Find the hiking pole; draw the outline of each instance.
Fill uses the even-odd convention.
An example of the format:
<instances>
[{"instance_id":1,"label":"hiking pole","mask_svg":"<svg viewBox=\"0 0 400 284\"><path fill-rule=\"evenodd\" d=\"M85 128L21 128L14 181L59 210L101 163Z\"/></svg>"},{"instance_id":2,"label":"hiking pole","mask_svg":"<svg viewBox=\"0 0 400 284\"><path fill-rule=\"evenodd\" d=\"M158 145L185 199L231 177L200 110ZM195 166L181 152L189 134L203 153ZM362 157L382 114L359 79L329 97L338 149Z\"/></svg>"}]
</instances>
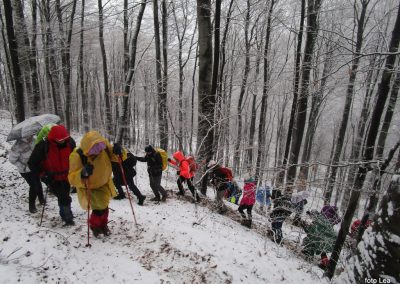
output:
<instances>
[{"instance_id":1,"label":"hiking pole","mask_svg":"<svg viewBox=\"0 0 400 284\"><path fill-rule=\"evenodd\" d=\"M137 223L133 207L130 194L128 187L124 170L122 164L122 160L120 156L118 156L118 162L120 169L120 170L122 174L123 180L126 190L128 198L131 208L134 220L135 226L137 226Z\"/></svg>"},{"instance_id":2,"label":"hiking pole","mask_svg":"<svg viewBox=\"0 0 400 284\"><path fill-rule=\"evenodd\" d=\"M46 190L45 195L44 202L42 210L40 222L39 227L41 227L42 222L44 214L46 203L47 205L47 196L49 188L48 184Z\"/></svg>"},{"instance_id":3,"label":"hiking pole","mask_svg":"<svg viewBox=\"0 0 400 284\"><path fill-rule=\"evenodd\" d=\"M84 181L87 193L88 206L87 211L87 242L86 247L91 247L90 240L90 216L91 198L91 194L89 186L89 180L87 177Z\"/></svg>"}]
</instances>

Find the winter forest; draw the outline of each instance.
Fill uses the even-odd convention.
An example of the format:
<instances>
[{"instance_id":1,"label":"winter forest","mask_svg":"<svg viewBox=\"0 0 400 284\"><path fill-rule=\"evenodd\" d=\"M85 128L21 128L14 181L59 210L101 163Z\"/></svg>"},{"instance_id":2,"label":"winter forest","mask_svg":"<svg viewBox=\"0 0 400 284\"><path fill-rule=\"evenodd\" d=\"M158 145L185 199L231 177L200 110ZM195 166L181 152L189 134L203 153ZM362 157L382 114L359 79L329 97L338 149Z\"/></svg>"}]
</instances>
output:
<instances>
[{"instance_id":1,"label":"winter forest","mask_svg":"<svg viewBox=\"0 0 400 284\"><path fill-rule=\"evenodd\" d=\"M231 170L240 187L248 177L254 177L258 189L263 186L279 192L290 200L301 192L307 192L307 203L296 216L286 219L283 246L308 264L318 266L321 251L314 256L304 256L302 239L309 233L301 228L303 220L312 219L312 210L320 211L324 206L336 207L340 221L333 226L332 248L328 251L329 262L318 273L318 281L306 278L305 282L331 281L353 283L400 283L400 210L400 116L398 98L400 86L400 6L397 0L101 0L2 0L0 7L0 106L2 118L6 112L11 121L9 128L1 134L7 136L12 126L32 116L48 113L59 115L63 125L77 138L94 128L111 142L122 145L141 156L146 145L160 147L171 155L176 151L193 156L200 167L192 182L203 198L199 206L207 207L207 200L214 190L208 183L210 160ZM276 205L273 200L270 208L255 208L254 217L255 227L264 238L264 229ZM176 278L168 283L240 283L239 278L226 281L208 277L192 280ZM300 231L298 241L285 240L290 227ZM0 244L0 266L8 261L1 252L6 243ZM357 231L351 236L354 220L360 221ZM1 137L1 152L6 148L5 137ZM257 277L254 283L270 283ZM143 177L143 187L147 186L147 178ZM175 176L171 175L171 183L175 184Z\"/></svg>"}]
</instances>

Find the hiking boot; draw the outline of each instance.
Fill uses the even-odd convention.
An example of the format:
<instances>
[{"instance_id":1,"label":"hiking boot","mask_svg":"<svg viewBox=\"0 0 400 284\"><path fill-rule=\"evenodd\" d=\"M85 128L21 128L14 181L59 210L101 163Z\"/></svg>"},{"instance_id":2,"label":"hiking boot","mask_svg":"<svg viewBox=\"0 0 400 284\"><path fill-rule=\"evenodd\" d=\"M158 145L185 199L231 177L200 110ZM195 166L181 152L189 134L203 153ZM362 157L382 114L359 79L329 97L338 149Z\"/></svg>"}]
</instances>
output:
<instances>
[{"instance_id":1,"label":"hiking boot","mask_svg":"<svg viewBox=\"0 0 400 284\"><path fill-rule=\"evenodd\" d=\"M33 214L33 213L37 213L38 210L37 209L34 204L32 207L30 204L29 208L29 212Z\"/></svg>"},{"instance_id":2,"label":"hiking boot","mask_svg":"<svg viewBox=\"0 0 400 284\"><path fill-rule=\"evenodd\" d=\"M96 228L91 228L91 229L93 233L93 234L96 238L100 236L99 235L102 233L102 228L94 227Z\"/></svg>"},{"instance_id":3,"label":"hiking boot","mask_svg":"<svg viewBox=\"0 0 400 284\"><path fill-rule=\"evenodd\" d=\"M66 220L64 226L74 226L75 224L76 223L72 220L68 220L67 222Z\"/></svg>"},{"instance_id":4,"label":"hiking boot","mask_svg":"<svg viewBox=\"0 0 400 284\"><path fill-rule=\"evenodd\" d=\"M165 202L168 196L167 194L166 194L162 196L161 201Z\"/></svg>"},{"instance_id":5,"label":"hiking boot","mask_svg":"<svg viewBox=\"0 0 400 284\"><path fill-rule=\"evenodd\" d=\"M146 198L147 197L143 195L139 197L138 200L138 205L142 206L144 202L144 201Z\"/></svg>"},{"instance_id":6,"label":"hiking boot","mask_svg":"<svg viewBox=\"0 0 400 284\"><path fill-rule=\"evenodd\" d=\"M160 197L155 197L149 200L155 202L160 202L161 201Z\"/></svg>"},{"instance_id":7,"label":"hiking boot","mask_svg":"<svg viewBox=\"0 0 400 284\"><path fill-rule=\"evenodd\" d=\"M224 208L220 208L220 210L219 208L217 212L222 215L226 213L228 210L229 209Z\"/></svg>"},{"instance_id":8,"label":"hiking boot","mask_svg":"<svg viewBox=\"0 0 400 284\"><path fill-rule=\"evenodd\" d=\"M124 198L126 198L125 194L119 194L113 198L116 200L126 199Z\"/></svg>"},{"instance_id":9,"label":"hiking boot","mask_svg":"<svg viewBox=\"0 0 400 284\"><path fill-rule=\"evenodd\" d=\"M183 191L180 191L175 194L178 196L184 196L185 195Z\"/></svg>"},{"instance_id":10,"label":"hiking boot","mask_svg":"<svg viewBox=\"0 0 400 284\"><path fill-rule=\"evenodd\" d=\"M102 233L106 236L112 235L111 234L111 232L107 225L105 225L102 229Z\"/></svg>"}]
</instances>

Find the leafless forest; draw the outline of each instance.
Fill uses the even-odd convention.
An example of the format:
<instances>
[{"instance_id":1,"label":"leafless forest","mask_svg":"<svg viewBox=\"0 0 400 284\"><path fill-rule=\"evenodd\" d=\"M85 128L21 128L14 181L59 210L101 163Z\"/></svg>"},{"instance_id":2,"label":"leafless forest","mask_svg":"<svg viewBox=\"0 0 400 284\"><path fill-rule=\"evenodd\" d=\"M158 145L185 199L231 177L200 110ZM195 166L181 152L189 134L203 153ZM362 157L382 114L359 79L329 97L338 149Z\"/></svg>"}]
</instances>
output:
<instances>
[{"instance_id":1,"label":"leafless forest","mask_svg":"<svg viewBox=\"0 0 400 284\"><path fill-rule=\"evenodd\" d=\"M397 100L400 84L400 6L397 0L209 0L96 0L3 0L0 9L0 108L11 111L16 123L34 114L57 113L69 130L82 133L96 128L112 141L120 142L139 153L145 144L153 144L170 151L180 149L186 154L193 154L203 166L211 159L233 169L235 176L254 175L260 183L268 182L288 195L301 188L320 198L321 203L337 205L342 213L343 219L327 274L331 278L354 216L377 212L382 198L384 203L390 181L399 169L400 121ZM393 218L399 222L400 214L397 206ZM205 184L199 180L197 184L205 192Z\"/></svg>"}]
</instances>

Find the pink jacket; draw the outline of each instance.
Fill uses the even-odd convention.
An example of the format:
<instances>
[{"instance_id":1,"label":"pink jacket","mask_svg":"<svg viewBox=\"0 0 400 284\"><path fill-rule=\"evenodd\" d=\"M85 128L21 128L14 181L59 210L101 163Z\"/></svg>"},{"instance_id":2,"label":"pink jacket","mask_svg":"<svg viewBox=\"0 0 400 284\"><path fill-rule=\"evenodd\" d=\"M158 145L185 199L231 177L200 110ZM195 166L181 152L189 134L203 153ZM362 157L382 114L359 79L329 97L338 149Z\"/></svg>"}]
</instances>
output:
<instances>
[{"instance_id":1,"label":"pink jacket","mask_svg":"<svg viewBox=\"0 0 400 284\"><path fill-rule=\"evenodd\" d=\"M257 183L255 182L247 182L249 183L245 183L243 190L243 196L240 202L240 205L254 205L255 201L256 187Z\"/></svg>"}]
</instances>

